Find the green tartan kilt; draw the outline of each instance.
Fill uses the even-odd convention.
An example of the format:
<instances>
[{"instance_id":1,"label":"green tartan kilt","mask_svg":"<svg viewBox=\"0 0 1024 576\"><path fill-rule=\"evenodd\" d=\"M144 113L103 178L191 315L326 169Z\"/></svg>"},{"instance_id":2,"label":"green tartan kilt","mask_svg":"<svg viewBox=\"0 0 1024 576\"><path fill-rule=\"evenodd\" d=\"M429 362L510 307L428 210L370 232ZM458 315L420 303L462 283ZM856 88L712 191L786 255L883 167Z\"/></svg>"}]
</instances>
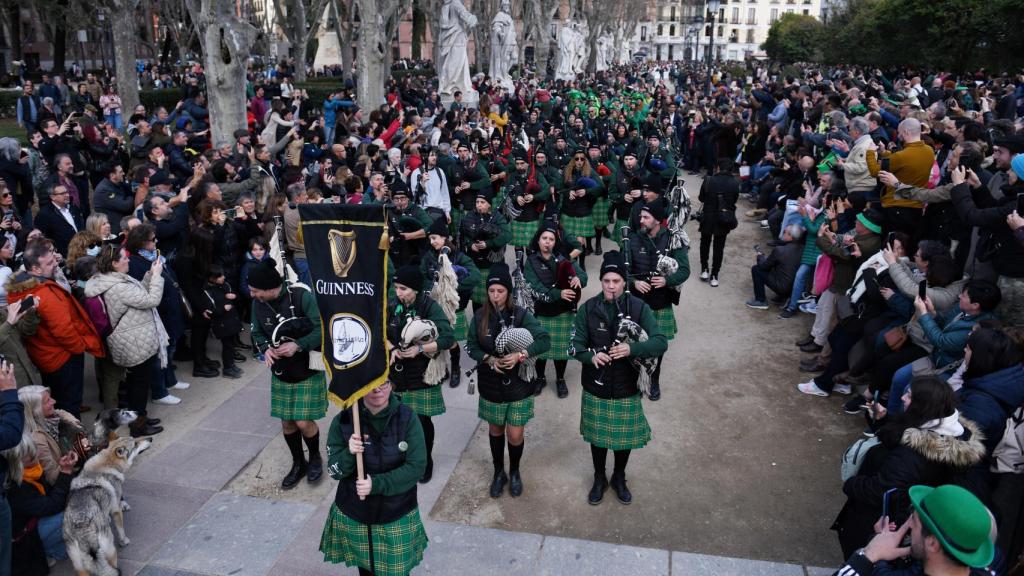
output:
<instances>
[{"instance_id":1,"label":"green tartan kilt","mask_svg":"<svg viewBox=\"0 0 1024 576\"><path fill-rule=\"evenodd\" d=\"M539 355L537 359L550 360L569 360L568 350L575 318L573 312L566 312L555 316L536 316L536 318L545 331L549 333L551 345L549 350Z\"/></svg>"},{"instance_id":2,"label":"green tartan kilt","mask_svg":"<svg viewBox=\"0 0 1024 576\"><path fill-rule=\"evenodd\" d=\"M525 426L534 416L535 399L532 395L524 399L507 403L493 403L480 396L478 406L478 417L493 425L500 426L508 425L515 426Z\"/></svg>"},{"instance_id":3,"label":"green tartan kilt","mask_svg":"<svg viewBox=\"0 0 1024 576\"><path fill-rule=\"evenodd\" d=\"M277 418L285 420L316 420L322 418L326 415L328 405L326 380L323 372L317 372L308 378L298 383L291 383L285 382L272 375L271 380L271 416Z\"/></svg>"},{"instance_id":4,"label":"green tartan kilt","mask_svg":"<svg viewBox=\"0 0 1024 576\"><path fill-rule=\"evenodd\" d=\"M674 306L670 305L662 309L656 310L652 310L661 332L666 338L671 340L677 334L677 326L674 314Z\"/></svg>"},{"instance_id":5,"label":"green tartan kilt","mask_svg":"<svg viewBox=\"0 0 1024 576\"><path fill-rule=\"evenodd\" d=\"M593 211L591 216L594 229L603 228L609 223L608 213L610 202L607 196L604 196L597 199L593 207Z\"/></svg>"},{"instance_id":6,"label":"green tartan kilt","mask_svg":"<svg viewBox=\"0 0 1024 576\"><path fill-rule=\"evenodd\" d=\"M575 217L569 216L562 216L560 222L568 236L589 238L595 236L595 229L593 225L593 220L592 216Z\"/></svg>"},{"instance_id":7,"label":"green tartan kilt","mask_svg":"<svg viewBox=\"0 0 1024 576\"><path fill-rule=\"evenodd\" d=\"M512 221L510 226L512 235L512 240L508 243L513 246L522 247L527 247L533 238L537 231L541 222L539 219L531 222Z\"/></svg>"},{"instance_id":8,"label":"green tartan kilt","mask_svg":"<svg viewBox=\"0 0 1024 576\"><path fill-rule=\"evenodd\" d=\"M370 526L373 544L373 569L376 576L407 576L422 560L429 541L417 508L391 523ZM349 566L370 569L370 550L366 525L344 515L336 505L332 506L323 531L319 549L324 555L324 562L343 563Z\"/></svg>"},{"instance_id":9,"label":"green tartan kilt","mask_svg":"<svg viewBox=\"0 0 1024 576\"><path fill-rule=\"evenodd\" d=\"M456 312L456 320L454 328L454 338L456 342L465 341L467 337L468 329L467 317L468 311L468 305L467 308Z\"/></svg>"},{"instance_id":10,"label":"green tartan kilt","mask_svg":"<svg viewBox=\"0 0 1024 576\"><path fill-rule=\"evenodd\" d=\"M651 430L644 414L640 394L620 399L602 399L583 390L580 431L586 442L596 446L613 450L639 449L645 446L651 439Z\"/></svg>"},{"instance_id":11,"label":"green tartan kilt","mask_svg":"<svg viewBox=\"0 0 1024 576\"><path fill-rule=\"evenodd\" d=\"M429 417L440 415L446 413L446 407L440 384L421 389L413 390L408 390L397 392L401 397L401 401L412 409L416 414Z\"/></svg>"},{"instance_id":12,"label":"green tartan kilt","mask_svg":"<svg viewBox=\"0 0 1024 576\"><path fill-rule=\"evenodd\" d=\"M481 274L481 280L473 289L471 297L472 302L477 305L483 305L488 301L487 292L487 280L489 273L489 267L478 267Z\"/></svg>"},{"instance_id":13,"label":"green tartan kilt","mask_svg":"<svg viewBox=\"0 0 1024 576\"><path fill-rule=\"evenodd\" d=\"M616 218L614 224L613 237L616 243L619 245L620 249L623 247L622 230L623 226L629 226L629 221Z\"/></svg>"},{"instance_id":14,"label":"green tartan kilt","mask_svg":"<svg viewBox=\"0 0 1024 576\"><path fill-rule=\"evenodd\" d=\"M450 230L453 231L453 242L455 238L457 238L461 223L465 216L465 212L461 208L457 208L453 207L450 212L452 220Z\"/></svg>"}]
</instances>

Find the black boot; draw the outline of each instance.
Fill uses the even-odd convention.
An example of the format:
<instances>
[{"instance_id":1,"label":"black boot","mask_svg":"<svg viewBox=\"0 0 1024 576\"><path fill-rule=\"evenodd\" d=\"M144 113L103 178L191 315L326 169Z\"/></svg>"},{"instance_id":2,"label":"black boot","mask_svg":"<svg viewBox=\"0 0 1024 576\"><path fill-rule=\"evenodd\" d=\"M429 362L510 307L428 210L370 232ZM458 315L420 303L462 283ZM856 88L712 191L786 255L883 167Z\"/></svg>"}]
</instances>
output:
<instances>
[{"instance_id":1,"label":"black boot","mask_svg":"<svg viewBox=\"0 0 1024 576\"><path fill-rule=\"evenodd\" d=\"M626 481L623 473L613 473L611 480L611 487L615 490L617 498L622 504L629 505L632 501L632 495L626 485Z\"/></svg>"},{"instance_id":2,"label":"black boot","mask_svg":"<svg viewBox=\"0 0 1024 576\"><path fill-rule=\"evenodd\" d=\"M307 481L311 484L315 484L319 482L322 477L323 469L323 463L322 459L318 458L316 459L310 459L308 464Z\"/></svg>"},{"instance_id":3,"label":"black boot","mask_svg":"<svg viewBox=\"0 0 1024 576\"><path fill-rule=\"evenodd\" d=\"M557 394L558 398L566 398L569 394L566 382L564 378L560 378L556 380L556 384Z\"/></svg>"},{"instance_id":4,"label":"black boot","mask_svg":"<svg viewBox=\"0 0 1024 576\"><path fill-rule=\"evenodd\" d=\"M547 385L546 378L541 376L534 380L534 389L533 396L539 396Z\"/></svg>"},{"instance_id":5,"label":"black boot","mask_svg":"<svg viewBox=\"0 0 1024 576\"><path fill-rule=\"evenodd\" d=\"M603 499L603 495L608 487L608 483L606 475L602 472L594 474L594 482L588 496L588 503L591 505L599 505Z\"/></svg>"},{"instance_id":6,"label":"black boot","mask_svg":"<svg viewBox=\"0 0 1024 576\"><path fill-rule=\"evenodd\" d=\"M501 496L505 485L508 481L508 477L504 471L505 470L496 470L491 484L489 493L491 498L497 498Z\"/></svg>"},{"instance_id":7,"label":"black boot","mask_svg":"<svg viewBox=\"0 0 1024 576\"><path fill-rule=\"evenodd\" d=\"M511 497L520 497L523 491L523 485L519 470L512 470L509 475L509 492Z\"/></svg>"},{"instance_id":8,"label":"black boot","mask_svg":"<svg viewBox=\"0 0 1024 576\"><path fill-rule=\"evenodd\" d=\"M454 371L450 377L449 386L452 388L457 388L460 384L460 375L458 371Z\"/></svg>"},{"instance_id":9,"label":"black boot","mask_svg":"<svg viewBox=\"0 0 1024 576\"><path fill-rule=\"evenodd\" d=\"M302 462L294 462L289 472L282 481L281 488L285 490L288 490L294 487L301 479L307 475L308 467L307 463L303 460Z\"/></svg>"},{"instance_id":10,"label":"black boot","mask_svg":"<svg viewBox=\"0 0 1024 576\"><path fill-rule=\"evenodd\" d=\"M602 237L601 233L604 230L598 230L595 238L594 239L595 248L593 253L599 256L603 254L602 243Z\"/></svg>"},{"instance_id":11,"label":"black boot","mask_svg":"<svg viewBox=\"0 0 1024 576\"><path fill-rule=\"evenodd\" d=\"M156 425L144 415L139 417L129 426L131 437L136 438L150 436L160 433L165 429L161 426Z\"/></svg>"},{"instance_id":12,"label":"black boot","mask_svg":"<svg viewBox=\"0 0 1024 576\"><path fill-rule=\"evenodd\" d=\"M651 382L649 394L648 399L651 401L657 401L661 398L660 385L658 382Z\"/></svg>"}]
</instances>

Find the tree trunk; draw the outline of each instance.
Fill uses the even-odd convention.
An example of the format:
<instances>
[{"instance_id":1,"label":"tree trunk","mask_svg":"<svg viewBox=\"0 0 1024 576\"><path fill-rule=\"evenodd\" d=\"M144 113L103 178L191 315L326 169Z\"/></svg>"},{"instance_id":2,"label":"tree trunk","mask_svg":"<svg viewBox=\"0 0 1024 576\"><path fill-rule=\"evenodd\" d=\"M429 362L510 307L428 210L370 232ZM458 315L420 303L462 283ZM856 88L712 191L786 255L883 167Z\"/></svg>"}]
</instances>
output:
<instances>
[{"instance_id":1,"label":"tree trunk","mask_svg":"<svg viewBox=\"0 0 1024 576\"><path fill-rule=\"evenodd\" d=\"M339 1L351 2L348 0L331 0L331 6L332 14L336 24L335 31L338 40L343 74L342 78L346 82L352 79L353 48L352 44L354 33L354 25L352 17L352 13L354 9L350 4L345 4L346 9L343 11L339 9Z\"/></svg>"},{"instance_id":2,"label":"tree trunk","mask_svg":"<svg viewBox=\"0 0 1024 576\"><path fill-rule=\"evenodd\" d=\"M376 0L358 0L360 19L357 72L358 76L357 92L359 105L368 110L373 110L385 101L384 82L388 70L385 64L385 55L389 49L390 39L385 38L385 27L384 16L379 14Z\"/></svg>"},{"instance_id":3,"label":"tree trunk","mask_svg":"<svg viewBox=\"0 0 1024 576\"><path fill-rule=\"evenodd\" d=\"M411 50L411 59L418 60L422 58L422 46L424 39L426 24L426 19L422 0L413 0Z\"/></svg>"},{"instance_id":4,"label":"tree trunk","mask_svg":"<svg viewBox=\"0 0 1024 576\"><path fill-rule=\"evenodd\" d=\"M136 50L134 29L136 2L132 0L113 0L112 5L111 16L114 20L111 24L113 47L118 93L122 101L122 112L133 110L139 102L138 85L135 69Z\"/></svg>"},{"instance_id":5,"label":"tree trunk","mask_svg":"<svg viewBox=\"0 0 1024 576\"><path fill-rule=\"evenodd\" d=\"M246 66L256 34L255 28L235 15L233 0L202 0L202 11L193 10L193 14L199 14L199 25L205 56L208 102L211 124L211 140L215 142L232 142L234 131L247 126L246 117L245 78Z\"/></svg>"},{"instance_id":6,"label":"tree trunk","mask_svg":"<svg viewBox=\"0 0 1024 576\"><path fill-rule=\"evenodd\" d=\"M288 16L292 23L293 35L288 39L291 40L290 51L295 67L294 81L298 83L306 81L306 55L310 34L315 31L316 25L307 28L306 0L292 0L289 6L289 12Z\"/></svg>"},{"instance_id":7,"label":"tree trunk","mask_svg":"<svg viewBox=\"0 0 1024 576\"><path fill-rule=\"evenodd\" d=\"M21 60L23 54L21 38L22 36L21 28L20 7L16 2L8 8L8 14L10 30L9 31L8 44L11 50L11 56L12 60Z\"/></svg>"},{"instance_id":8,"label":"tree trunk","mask_svg":"<svg viewBox=\"0 0 1024 576\"><path fill-rule=\"evenodd\" d=\"M55 74L63 75L66 68L66 62L67 38L66 17L64 14L68 6L69 0L58 0L58 12L53 41L53 60L52 69ZM82 66L85 67L84 54L83 59Z\"/></svg>"}]
</instances>

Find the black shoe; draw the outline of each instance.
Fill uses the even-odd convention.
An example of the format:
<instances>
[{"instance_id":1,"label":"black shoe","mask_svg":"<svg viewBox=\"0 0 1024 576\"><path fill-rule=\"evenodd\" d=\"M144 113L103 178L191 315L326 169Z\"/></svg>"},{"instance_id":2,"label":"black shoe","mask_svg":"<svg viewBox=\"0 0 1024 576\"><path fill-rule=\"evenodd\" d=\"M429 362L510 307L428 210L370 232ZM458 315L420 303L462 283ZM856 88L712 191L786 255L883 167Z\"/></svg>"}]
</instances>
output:
<instances>
[{"instance_id":1,"label":"black shoe","mask_svg":"<svg viewBox=\"0 0 1024 576\"><path fill-rule=\"evenodd\" d=\"M624 475L618 476L613 474L611 481L611 487L615 490L617 499L623 504L628 505L632 503L632 495L626 485L626 481Z\"/></svg>"},{"instance_id":2,"label":"black shoe","mask_svg":"<svg viewBox=\"0 0 1024 576\"><path fill-rule=\"evenodd\" d=\"M866 409L868 402L864 397L858 394L851 399L844 403L843 408L844 412L848 414L858 414Z\"/></svg>"},{"instance_id":3,"label":"black shoe","mask_svg":"<svg viewBox=\"0 0 1024 576\"><path fill-rule=\"evenodd\" d=\"M316 459L311 459L308 464L307 479L308 483L315 484L319 482L322 477L323 471L323 463L322 459L318 458Z\"/></svg>"},{"instance_id":4,"label":"black shoe","mask_svg":"<svg viewBox=\"0 0 1024 576\"><path fill-rule=\"evenodd\" d=\"M660 387L660 383L652 382L650 386L650 389L648 397L649 401L656 401L660 400L661 396Z\"/></svg>"},{"instance_id":5,"label":"black shoe","mask_svg":"<svg viewBox=\"0 0 1024 576\"><path fill-rule=\"evenodd\" d=\"M497 498L501 496L505 485L508 481L508 477L503 469L495 472L489 492L491 498Z\"/></svg>"},{"instance_id":6,"label":"black shoe","mask_svg":"<svg viewBox=\"0 0 1024 576\"><path fill-rule=\"evenodd\" d=\"M432 459L428 459L428 461L423 474L418 482L422 484L428 483L432 478L433 463Z\"/></svg>"},{"instance_id":7,"label":"black shoe","mask_svg":"<svg viewBox=\"0 0 1024 576\"><path fill-rule=\"evenodd\" d=\"M222 372L223 377L231 379L237 379L242 377L243 373L242 369L236 366L227 366Z\"/></svg>"},{"instance_id":8,"label":"black shoe","mask_svg":"<svg viewBox=\"0 0 1024 576\"><path fill-rule=\"evenodd\" d=\"M193 369L192 374L193 377L204 378L215 378L219 376L219 371L216 369L203 366L198 366Z\"/></svg>"},{"instance_id":9,"label":"black shoe","mask_svg":"<svg viewBox=\"0 0 1024 576\"><path fill-rule=\"evenodd\" d=\"M282 489L288 490L294 487L307 473L307 466L306 462L294 463L289 472L282 481L281 486Z\"/></svg>"},{"instance_id":10,"label":"black shoe","mask_svg":"<svg viewBox=\"0 0 1024 576\"><path fill-rule=\"evenodd\" d=\"M201 359L200 364L206 367L218 370L220 369L221 365L220 361L209 359Z\"/></svg>"},{"instance_id":11,"label":"black shoe","mask_svg":"<svg viewBox=\"0 0 1024 576\"><path fill-rule=\"evenodd\" d=\"M449 383L450 388L457 388L460 384L460 374L456 371L450 378Z\"/></svg>"},{"instance_id":12,"label":"black shoe","mask_svg":"<svg viewBox=\"0 0 1024 576\"><path fill-rule=\"evenodd\" d=\"M523 485L519 470L509 472L509 494L513 497L518 497L522 495L523 489Z\"/></svg>"},{"instance_id":13,"label":"black shoe","mask_svg":"<svg viewBox=\"0 0 1024 576\"><path fill-rule=\"evenodd\" d=\"M778 317L781 319L787 319L793 317L796 313L796 311L788 307L785 307L780 310ZM809 342L813 343L813 338L811 338Z\"/></svg>"},{"instance_id":14,"label":"black shoe","mask_svg":"<svg viewBox=\"0 0 1024 576\"><path fill-rule=\"evenodd\" d=\"M603 255L603 251L601 237L596 237L595 242L594 255L599 255L597 256Z\"/></svg>"},{"instance_id":15,"label":"black shoe","mask_svg":"<svg viewBox=\"0 0 1024 576\"><path fill-rule=\"evenodd\" d=\"M534 389L533 396L539 396L547 385L546 378L541 376L534 380Z\"/></svg>"},{"instance_id":16,"label":"black shoe","mask_svg":"<svg viewBox=\"0 0 1024 576\"><path fill-rule=\"evenodd\" d=\"M603 499L603 495L608 487L608 482L604 473L595 473L594 482L588 496L588 503L591 505L598 505Z\"/></svg>"},{"instance_id":17,"label":"black shoe","mask_svg":"<svg viewBox=\"0 0 1024 576\"><path fill-rule=\"evenodd\" d=\"M163 427L152 424L152 420L148 421L142 426L134 428L130 428L130 433L132 438L136 438L152 436L161 433L164 429Z\"/></svg>"},{"instance_id":18,"label":"black shoe","mask_svg":"<svg viewBox=\"0 0 1024 576\"><path fill-rule=\"evenodd\" d=\"M814 356L807 362L801 361L799 369L800 372L811 373L815 373L822 372L828 368L827 364L822 362L819 356Z\"/></svg>"},{"instance_id":19,"label":"black shoe","mask_svg":"<svg viewBox=\"0 0 1024 576\"><path fill-rule=\"evenodd\" d=\"M247 357L240 352L236 350L235 352L234 350L233 357L234 361L239 362L245 362L247 358Z\"/></svg>"},{"instance_id":20,"label":"black shoe","mask_svg":"<svg viewBox=\"0 0 1024 576\"><path fill-rule=\"evenodd\" d=\"M800 340L795 343L796 346L801 347L805 346L814 342L814 336L809 334L804 338Z\"/></svg>"},{"instance_id":21,"label":"black shoe","mask_svg":"<svg viewBox=\"0 0 1024 576\"><path fill-rule=\"evenodd\" d=\"M800 347L800 351L807 353L818 353L823 350L823 346L816 343L814 341L810 342L810 343Z\"/></svg>"},{"instance_id":22,"label":"black shoe","mask_svg":"<svg viewBox=\"0 0 1024 576\"><path fill-rule=\"evenodd\" d=\"M565 379L560 378L556 380L556 386L557 394L558 398L566 398L569 393Z\"/></svg>"},{"instance_id":23,"label":"black shoe","mask_svg":"<svg viewBox=\"0 0 1024 576\"><path fill-rule=\"evenodd\" d=\"M155 426L159 425L161 423L161 419L157 418L148 418L147 421L148 424Z\"/></svg>"}]
</instances>

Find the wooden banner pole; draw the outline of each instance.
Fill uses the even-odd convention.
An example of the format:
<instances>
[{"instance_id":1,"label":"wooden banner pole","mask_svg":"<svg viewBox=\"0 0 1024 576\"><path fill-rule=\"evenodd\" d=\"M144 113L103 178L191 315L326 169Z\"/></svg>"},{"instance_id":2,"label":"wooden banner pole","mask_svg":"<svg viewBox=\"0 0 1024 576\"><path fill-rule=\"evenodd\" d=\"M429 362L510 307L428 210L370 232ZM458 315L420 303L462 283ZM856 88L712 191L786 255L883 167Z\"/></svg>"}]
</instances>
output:
<instances>
[{"instance_id":1,"label":"wooden banner pole","mask_svg":"<svg viewBox=\"0 0 1024 576\"><path fill-rule=\"evenodd\" d=\"M358 438L362 439L363 437L361 430L358 402L355 402L351 407L354 433ZM363 453L357 453L356 455L357 475L357 481L364 479L364 472ZM360 500L365 500L365 496L360 496Z\"/></svg>"}]
</instances>

